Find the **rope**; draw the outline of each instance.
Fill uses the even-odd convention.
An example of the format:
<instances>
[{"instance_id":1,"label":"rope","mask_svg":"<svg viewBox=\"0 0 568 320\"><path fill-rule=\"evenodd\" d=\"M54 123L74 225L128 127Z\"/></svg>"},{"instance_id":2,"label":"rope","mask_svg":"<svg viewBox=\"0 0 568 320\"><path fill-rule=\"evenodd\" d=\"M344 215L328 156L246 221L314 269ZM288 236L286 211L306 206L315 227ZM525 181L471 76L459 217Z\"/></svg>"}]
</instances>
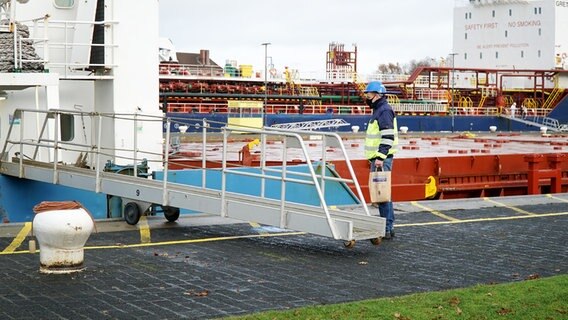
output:
<instances>
[{"instance_id":1,"label":"rope","mask_svg":"<svg viewBox=\"0 0 568 320\"><path fill-rule=\"evenodd\" d=\"M75 201L44 201L39 204L33 207L33 210L36 214L47 211L60 210L64 210L79 209L81 208L86 209L79 202Z\"/></svg>"},{"instance_id":2,"label":"rope","mask_svg":"<svg viewBox=\"0 0 568 320\"><path fill-rule=\"evenodd\" d=\"M82 205L82 204L77 201L42 201L41 203L33 207L33 211L35 214L39 214L43 212L58 210L65 210L82 209L86 211L90 217L93 222L95 233L98 233L95 222L92 215L89 210Z\"/></svg>"}]
</instances>

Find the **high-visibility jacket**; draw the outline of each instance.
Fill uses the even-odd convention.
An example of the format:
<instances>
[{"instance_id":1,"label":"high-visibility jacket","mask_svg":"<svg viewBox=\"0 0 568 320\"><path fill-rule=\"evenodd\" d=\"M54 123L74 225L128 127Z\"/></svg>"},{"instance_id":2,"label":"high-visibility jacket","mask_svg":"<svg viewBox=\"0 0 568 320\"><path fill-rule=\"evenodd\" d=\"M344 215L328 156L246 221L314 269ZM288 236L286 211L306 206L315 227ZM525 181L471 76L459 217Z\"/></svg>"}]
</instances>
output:
<instances>
[{"instance_id":1,"label":"high-visibility jacket","mask_svg":"<svg viewBox=\"0 0 568 320\"><path fill-rule=\"evenodd\" d=\"M365 149L365 157L370 160L378 158L380 159L384 159L397 152L398 140L398 130L397 121L393 110L384 97L374 103L378 103L374 109L366 130ZM381 123L383 127L381 130Z\"/></svg>"}]
</instances>

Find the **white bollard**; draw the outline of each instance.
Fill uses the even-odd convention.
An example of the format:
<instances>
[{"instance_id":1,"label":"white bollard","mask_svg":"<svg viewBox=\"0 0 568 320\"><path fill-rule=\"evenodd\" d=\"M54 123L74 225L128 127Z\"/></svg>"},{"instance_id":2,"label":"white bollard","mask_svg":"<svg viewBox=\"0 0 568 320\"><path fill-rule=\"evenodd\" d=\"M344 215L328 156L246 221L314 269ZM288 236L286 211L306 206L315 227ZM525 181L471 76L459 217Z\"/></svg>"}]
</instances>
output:
<instances>
[{"instance_id":1,"label":"white bollard","mask_svg":"<svg viewBox=\"0 0 568 320\"><path fill-rule=\"evenodd\" d=\"M188 126L186 125L180 125L178 129L179 129L180 133L184 134L188 130Z\"/></svg>"},{"instance_id":2,"label":"white bollard","mask_svg":"<svg viewBox=\"0 0 568 320\"><path fill-rule=\"evenodd\" d=\"M360 127L355 125L351 127L352 131L352 132L357 133L359 131Z\"/></svg>"},{"instance_id":3,"label":"white bollard","mask_svg":"<svg viewBox=\"0 0 568 320\"><path fill-rule=\"evenodd\" d=\"M400 127L400 132L404 134L406 134L408 132L408 128L407 126L404 126Z\"/></svg>"},{"instance_id":4,"label":"white bollard","mask_svg":"<svg viewBox=\"0 0 568 320\"><path fill-rule=\"evenodd\" d=\"M489 128L490 132L496 132L497 128L497 126L490 126Z\"/></svg>"},{"instance_id":5,"label":"white bollard","mask_svg":"<svg viewBox=\"0 0 568 320\"><path fill-rule=\"evenodd\" d=\"M549 128L545 127L540 127L540 133L544 135L545 134L547 133L547 129Z\"/></svg>"},{"instance_id":6,"label":"white bollard","mask_svg":"<svg viewBox=\"0 0 568 320\"><path fill-rule=\"evenodd\" d=\"M38 242L40 250L40 273L55 273L60 274L76 272L84 269L84 246L93 229L94 225L92 218L84 208L77 209L53 210L40 212L36 214L33 220L33 232Z\"/></svg>"}]
</instances>

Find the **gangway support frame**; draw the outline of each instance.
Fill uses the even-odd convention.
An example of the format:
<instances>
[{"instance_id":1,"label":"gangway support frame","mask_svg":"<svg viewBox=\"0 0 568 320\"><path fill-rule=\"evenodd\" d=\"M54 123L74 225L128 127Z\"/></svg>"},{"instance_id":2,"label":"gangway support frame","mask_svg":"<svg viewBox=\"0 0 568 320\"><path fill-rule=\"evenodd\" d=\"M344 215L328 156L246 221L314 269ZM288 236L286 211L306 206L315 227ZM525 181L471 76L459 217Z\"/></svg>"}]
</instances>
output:
<instances>
[{"instance_id":1,"label":"gangway support frame","mask_svg":"<svg viewBox=\"0 0 568 320\"><path fill-rule=\"evenodd\" d=\"M13 128L15 121L10 126L0 160L0 173L6 175L120 197L136 205L138 209L147 209L151 204L169 208L180 208L248 221L254 221L348 241L345 245L349 247L356 240L369 239L373 244L380 243L380 238L384 237L386 223L384 218L370 214L352 168L350 166L351 179L327 176L324 170L316 174L303 136L320 135L323 142L322 167L326 164L325 144L333 145L341 149L346 161L350 163L340 136L335 133L298 130L235 128L223 127L223 165L221 171L222 185L220 189L207 188L204 180L202 186L195 186L168 181L167 174L169 143L166 138L165 144L164 171L164 180L149 179L146 175L128 175L104 171L105 165L101 155L107 156L112 147L103 145L101 138L103 126L97 125L98 133L94 134L89 144L61 139L58 128L62 115L79 115L89 120L92 127L101 122L102 116L114 120L115 114L89 113L71 110L50 110L16 109L20 127L19 136ZM229 133L243 133L261 135L263 146L267 136L280 136L290 143L283 150L283 167L280 171L267 167L263 161L260 174L250 173L227 167L227 146ZM280 181L284 190L287 183L302 183L314 188L319 198L319 205L310 205L287 201L284 191L279 199L266 198L263 191L258 196L226 191L225 179L228 174L239 176L253 176L263 181L268 179ZM357 194L364 213L346 211L328 206L325 197L325 180L331 180L354 184L357 188ZM309 173L286 171L286 151L289 147L301 149L309 169ZM28 137L23 130L25 123L34 119L37 113L54 119L55 127L53 131L30 132L29 135L41 135L37 137ZM66 164L57 152L65 152L67 156L88 152L94 160L88 168ZM169 131L171 119L153 116L146 119L139 114L127 115L121 113L121 120L131 120L135 129L141 121L163 121ZM26 157L25 150L33 151L37 148L45 148L56 156L46 160ZM146 151L139 149L138 139L134 138L133 155L129 157L120 156L134 163L134 173L137 169L138 157ZM205 136L209 126L205 124L201 127ZM23 116L29 112L31 117ZM20 152L11 151L13 147ZM206 155L203 160L206 164Z\"/></svg>"}]
</instances>

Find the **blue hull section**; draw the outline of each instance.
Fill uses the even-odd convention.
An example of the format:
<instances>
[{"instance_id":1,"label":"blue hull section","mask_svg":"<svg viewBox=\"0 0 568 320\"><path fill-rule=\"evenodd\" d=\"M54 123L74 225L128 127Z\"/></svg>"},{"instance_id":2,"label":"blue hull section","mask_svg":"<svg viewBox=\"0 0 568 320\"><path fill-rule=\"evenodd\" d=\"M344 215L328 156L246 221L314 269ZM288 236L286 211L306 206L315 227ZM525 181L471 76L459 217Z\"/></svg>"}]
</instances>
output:
<instances>
[{"instance_id":1,"label":"blue hull section","mask_svg":"<svg viewBox=\"0 0 568 320\"><path fill-rule=\"evenodd\" d=\"M568 95L566 95L549 114L548 117L558 120L561 124L565 124L568 123Z\"/></svg>"},{"instance_id":2,"label":"blue hull section","mask_svg":"<svg viewBox=\"0 0 568 320\"><path fill-rule=\"evenodd\" d=\"M261 179L256 177L245 176L233 174L228 174L226 181L226 190L230 192L254 196L260 196L261 192ZM305 184L289 182L286 185L286 201L316 206L320 205L317 192L314 186ZM334 181L326 181L325 190L325 200L328 205L351 205L359 203L356 198L345 184ZM168 181L193 186L201 187L202 183L202 171L198 169L196 170L180 170L168 172ZM281 200L281 194L282 186L280 181L276 180L266 179L265 186L265 198ZM221 174L220 170L211 169L206 171L206 185L207 189L221 190ZM287 166L288 176L299 180L307 180L311 179L307 177L294 176L291 172L309 173L307 165ZM240 168L238 169L231 169L250 173L261 174L260 168ZM163 172L154 172L154 178L158 180L163 180ZM326 176L333 176L330 170L326 168ZM268 175L280 177L280 173L267 173ZM182 210L181 213L195 213L187 210ZM275 169L280 167L270 167Z\"/></svg>"},{"instance_id":3,"label":"blue hull section","mask_svg":"<svg viewBox=\"0 0 568 320\"><path fill-rule=\"evenodd\" d=\"M539 128L530 126L503 118L495 116L456 116L452 118L451 116L406 116L402 115L397 117L399 127L403 126L407 126L410 132L472 131L489 131L489 126L496 126L498 131L538 131ZM368 119L368 115L334 114L311 115L307 114L302 115L280 114L270 114L266 116L266 124L269 126L274 124L331 119L342 119L351 124L333 131L348 132L352 131L351 126L359 126L359 131L365 131ZM204 118L211 122L210 125L214 128L222 128L227 122L227 114L191 114L171 113L167 115L175 119L175 123L172 128L172 132L179 132L179 125L184 124L189 126L188 132L195 132L200 130L200 126L195 125L200 124Z\"/></svg>"},{"instance_id":4,"label":"blue hull section","mask_svg":"<svg viewBox=\"0 0 568 320\"><path fill-rule=\"evenodd\" d=\"M0 220L12 222L21 222L32 221L34 216L33 207L43 201L78 201L89 210L95 219L102 219L107 218L107 202L106 195L63 186L12 177L10 176L0 175Z\"/></svg>"},{"instance_id":5,"label":"blue hull section","mask_svg":"<svg viewBox=\"0 0 568 320\"><path fill-rule=\"evenodd\" d=\"M33 207L43 201L78 201L89 210L95 219L105 219L109 217L108 212L114 212L113 217L117 218L121 216L120 202L110 200L110 211L107 207L107 195L48 183L0 175L0 221L11 222L23 222L32 221L34 216ZM317 206L321 205L314 186L305 184L288 182L286 186L286 201ZM325 194L325 199L328 205L351 205L359 203L357 199L345 184L334 181L326 181ZM227 191L255 196L259 196L261 192L261 178L227 174ZM167 172L169 181L186 185L201 186L201 170L175 170ZM265 196L272 199L281 199L281 181L266 179ZM221 191L221 171L212 169L206 171L207 188ZM311 178L294 176L291 172L309 173L307 165L287 166L288 176L301 180L307 180ZM245 172L260 174L259 168L239 168ZM154 172L154 179L163 180L163 172ZM326 171L326 176L335 176L328 167ZM180 210L185 214L197 212L187 210ZM277 173L270 174L279 177ZM314 169L318 170L316 165Z\"/></svg>"}]
</instances>

